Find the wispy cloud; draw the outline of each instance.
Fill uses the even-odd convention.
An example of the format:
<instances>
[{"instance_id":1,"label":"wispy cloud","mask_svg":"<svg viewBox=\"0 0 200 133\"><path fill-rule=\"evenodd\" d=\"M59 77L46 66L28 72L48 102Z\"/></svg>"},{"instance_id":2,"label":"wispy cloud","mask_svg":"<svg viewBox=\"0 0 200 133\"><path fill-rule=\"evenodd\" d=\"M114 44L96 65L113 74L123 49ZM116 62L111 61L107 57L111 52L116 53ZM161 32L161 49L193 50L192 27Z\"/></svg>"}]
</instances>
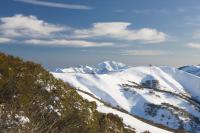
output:
<instances>
[{"instance_id":1,"label":"wispy cloud","mask_svg":"<svg viewBox=\"0 0 200 133\"><path fill-rule=\"evenodd\" d=\"M191 27L194 28L193 32L192 37L196 39L200 38L200 16L196 15L198 16L189 16L185 17L184 22L184 26L189 26L191 29Z\"/></svg>"},{"instance_id":2,"label":"wispy cloud","mask_svg":"<svg viewBox=\"0 0 200 133\"><path fill-rule=\"evenodd\" d=\"M165 15L170 15L172 13L184 13L190 11L190 9L182 7L174 9L163 8L159 9L154 8L150 9L146 8L148 9L117 9L113 10L113 12L118 13L131 13L141 15L156 15L160 14Z\"/></svg>"},{"instance_id":3,"label":"wispy cloud","mask_svg":"<svg viewBox=\"0 0 200 133\"><path fill-rule=\"evenodd\" d=\"M200 43L196 43L190 42L192 43L188 43L187 46L188 47L196 49L200 49Z\"/></svg>"},{"instance_id":4,"label":"wispy cloud","mask_svg":"<svg viewBox=\"0 0 200 133\"><path fill-rule=\"evenodd\" d=\"M13 39L2 37L0 37L0 43L5 43L13 41L11 40Z\"/></svg>"},{"instance_id":5,"label":"wispy cloud","mask_svg":"<svg viewBox=\"0 0 200 133\"><path fill-rule=\"evenodd\" d=\"M113 10L113 12L120 13L132 13L141 15L145 15L160 14L169 14L170 12L170 10L164 9L128 9L130 10L126 9L116 9L118 10Z\"/></svg>"},{"instance_id":6,"label":"wispy cloud","mask_svg":"<svg viewBox=\"0 0 200 133\"><path fill-rule=\"evenodd\" d=\"M167 52L163 51L149 50L126 50L124 51L123 51L121 55L136 56L157 56L169 54Z\"/></svg>"},{"instance_id":7,"label":"wispy cloud","mask_svg":"<svg viewBox=\"0 0 200 133\"><path fill-rule=\"evenodd\" d=\"M147 14L145 15L152 14L168 14L169 12L169 10L165 9L144 9L142 10L137 9L129 11L136 14L145 14L143 15Z\"/></svg>"},{"instance_id":8,"label":"wispy cloud","mask_svg":"<svg viewBox=\"0 0 200 133\"><path fill-rule=\"evenodd\" d=\"M84 10L88 10L92 9L91 7L83 5L70 4L60 3L52 2L37 0L14 0L18 2L22 2L24 3L37 5L51 7L58 8L73 9Z\"/></svg>"},{"instance_id":9,"label":"wispy cloud","mask_svg":"<svg viewBox=\"0 0 200 133\"><path fill-rule=\"evenodd\" d=\"M114 44L112 43L107 42L103 42L97 43L99 42L94 42L82 40L74 40L62 39L58 39L42 40L36 39L33 39L29 40L25 40L24 43L27 44L42 45L61 46L66 46L81 47L98 47L107 46L111 46Z\"/></svg>"},{"instance_id":10,"label":"wispy cloud","mask_svg":"<svg viewBox=\"0 0 200 133\"><path fill-rule=\"evenodd\" d=\"M188 16L190 17L186 17L185 20L185 24L192 26L199 26L200 24L200 16Z\"/></svg>"},{"instance_id":11,"label":"wispy cloud","mask_svg":"<svg viewBox=\"0 0 200 133\"><path fill-rule=\"evenodd\" d=\"M113 12L118 13L123 13L127 12L127 10L121 9L115 9L117 10L113 10Z\"/></svg>"},{"instance_id":12,"label":"wispy cloud","mask_svg":"<svg viewBox=\"0 0 200 133\"><path fill-rule=\"evenodd\" d=\"M184 8L179 8L178 7L177 12L182 13L186 12L188 10Z\"/></svg>"},{"instance_id":13,"label":"wispy cloud","mask_svg":"<svg viewBox=\"0 0 200 133\"><path fill-rule=\"evenodd\" d=\"M136 29L132 29L128 27L132 24L128 22L107 22L105 23L94 23L91 28L87 29L79 29L74 31L74 35L73 36L77 38L82 38L101 37L107 37L120 40L133 41L143 41L147 43L158 43L166 41L167 36L168 35L155 29L148 28Z\"/></svg>"}]
</instances>

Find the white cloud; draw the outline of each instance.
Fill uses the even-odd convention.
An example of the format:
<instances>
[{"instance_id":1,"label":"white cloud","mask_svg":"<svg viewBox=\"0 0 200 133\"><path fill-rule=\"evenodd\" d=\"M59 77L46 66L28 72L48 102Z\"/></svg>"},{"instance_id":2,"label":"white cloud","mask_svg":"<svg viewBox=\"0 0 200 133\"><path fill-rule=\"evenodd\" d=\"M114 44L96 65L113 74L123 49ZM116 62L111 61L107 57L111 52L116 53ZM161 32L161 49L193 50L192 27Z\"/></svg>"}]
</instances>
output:
<instances>
[{"instance_id":1,"label":"white cloud","mask_svg":"<svg viewBox=\"0 0 200 133\"><path fill-rule=\"evenodd\" d=\"M148 50L127 50L123 52L122 55L126 55L139 56L153 56L166 55L167 53L163 51Z\"/></svg>"},{"instance_id":2,"label":"white cloud","mask_svg":"<svg viewBox=\"0 0 200 133\"><path fill-rule=\"evenodd\" d=\"M189 43L188 42L187 47L193 48L200 49L200 43Z\"/></svg>"},{"instance_id":3,"label":"white cloud","mask_svg":"<svg viewBox=\"0 0 200 133\"><path fill-rule=\"evenodd\" d=\"M13 41L9 38L0 37L0 43L5 43Z\"/></svg>"},{"instance_id":4,"label":"white cloud","mask_svg":"<svg viewBox=\"0 0 200 133\"><path fill-rule=\"evenodd\" d=\"M69 4L60 3L52 2L37 0L15 0L15 1L31 4L44 6L58 8L73 9L86 10L88 10L93 9L91 7L83 5Z\"/></svg>"},{"instance_id":5,"label":"white cloud","mask_svg":"<svg viewBox=\"0 0 200 133\"><path fill-rule=\"evenodd\" d=\"M25 40L24 43L27 44L42 45L60 46L66 46L81 47L96 47L111 46L113 45L113 43L105 42L93 42L82 40L70 40L62 39L56 40L58 39L46 40L33 39L29 40Z\"/></svg>"},{"instance_id":6,"label":"white cloud","mask_svg":"<svg viewBox=\"0 0 200 133\"><path fill-rule=\"evenodd\" d=\"M4 17L0 18L0 34L2 37L0 40L1 43L5 42L16 41L16 43L23 43L37 45L65 46L78 47L95 47L112 46L113 44L114 43L106 42L95 42L77 39L70 40L65 38L65 36L69 36L70 33L66 33L68 32L70 28L66 26L62 26L48 23L42 20L40 20L36 17L31 15L30 16L26 16L19 14L16 15L11 17ZM10 39L7 38L10 37Z\"/></svg>"},{"instance_id":7,"label":"white cloud","mask_svg":"<svg viewBox=\"0 0 200 133\"><path fill-rule=\"evenodd\" d=\"M23 37L30 36L35 37L48 36L53 33L58 32L64 31L65 29L65 27L60 26L52 24L50 24L42 20L40 20L36 17L31 15L29 16L24 16L20 14L10 17L4 17L0 18L0 33L4 35L5 36L14 37L18 36L19 37Z\"/></svg>"},{"instance_id":8,"label":"white cloud","mask_svg":"<svg viewBox=\"0 0 200 133\"><path fill-rule=\"evenodd\" d=\"M127 44L127 42L122 41L131 41L129 42L138 41L148 43L157 43L165 41L167 36L166 34L155 29L145 28L135 30L128 27L132 24L131 23L125 22L114 22L98 23L94 23L92 28L86 29L77 29L66 26L63 26L49 23L39 19L35 16L32 15L26 16L19 14L9 17L4 17L0 18L0 36L5 39L0 40L1 42L5 42L14 41L17 43L25 43L37 45L52 45L59 46L90 47L113 46L117 45L121 47L120 43ZM99 42L91 41L98 36ZM106 37L111 40L108 42L103 41ZM113 44L120 39L120 42Z\"/></svg>"},{"instance_id":9,"label":"white cloud","mask_svg":"<svg viewBox=\"0 0 200 133\"><path fill-rule=\"evenodd\" d=\"M107 22L105 23L94 23L92 27L92 28L87 29L83 29L75 30L73 36L77 38L82 38L101 37L110 37L110 38L123 40L130 41L142 41L150 43L158 43L163 42L166 40L167 36L166 34L155 29L146 28L138 29L129 29L131 28L127 27L131 25L131 23L125 22Z\"/></svg>"},{"instance_id":10,"label":"white cloud","mask_svg":"<svg viewBox=\"0 0 200 133\"><path fill-rule=\"evenodd\" d=\"M133 13L138 14L148 15L157 14L168 14L169 12L169 10L163 9L146 9L140 10L142 9L138 10L140 9L135 9L130 11Z\"/></svg>"}]
</instances>

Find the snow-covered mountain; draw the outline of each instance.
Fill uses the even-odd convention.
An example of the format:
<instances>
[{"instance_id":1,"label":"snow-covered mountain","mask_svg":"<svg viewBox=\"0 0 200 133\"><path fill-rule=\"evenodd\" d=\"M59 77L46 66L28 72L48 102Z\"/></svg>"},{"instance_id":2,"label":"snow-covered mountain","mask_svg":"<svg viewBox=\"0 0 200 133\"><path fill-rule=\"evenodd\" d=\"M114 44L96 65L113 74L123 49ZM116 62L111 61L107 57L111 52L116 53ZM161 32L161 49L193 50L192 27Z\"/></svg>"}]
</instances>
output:
<instances>
[{"instance_id":1,"label":"snow-covered mountain","mask_svg":"<svg viewBox=\"0 0 200 133\"><path fill-rule=\"evenodd\" d=\"M200 77L200 65L195 66L193 65L189 66L185 66L180 68L179 69L187 72L195 75Z\"/></svg>"},{"instance_id":2,"label":"snow-covered mountain","mask_svg":"<svg viewBox=\"0 0 200 133\"><path fill-rule=\"evenodd\" d=\"M110 72L121 71L130 67L126 65L125 64L113 61L106 61L104 62L99 64L95 66L81 65L76 67L72 67L61 69L63 68L57 68L53 70L53 72L60 73L80 73L95 74L102 74Z\"/></svg>"},{"instance_id":3,"label":"snow-covered mountain","mask_svg":"<svg viewBox=\"0 0 200 133\"><path fill-rule=\"evenodd\" d=\"M159 67L153 66L147 66L133 67L127 66L121 63L107 61L94 67L87 66L74 68L60 69L62 71L52 73L55 77L69 83L76 88L80 95L89 100L95 101L97 99L113 107L108 109L97 101L98 111L115 113L122 117L125 123L140 132L146 130L153 132L161 132L159 128L144 128L153 125L160 124L171 129L182 129L194 133L200 133L200 78L178 69L166 66ZM141 124L141 120L149 126L137 126L133 124L135 120L139 121ZM122 113L118 113L121 109ZM129 114L129 116L123 116ZM125 112L125 114L121 114Z\"/></svg>"}]
</instances>

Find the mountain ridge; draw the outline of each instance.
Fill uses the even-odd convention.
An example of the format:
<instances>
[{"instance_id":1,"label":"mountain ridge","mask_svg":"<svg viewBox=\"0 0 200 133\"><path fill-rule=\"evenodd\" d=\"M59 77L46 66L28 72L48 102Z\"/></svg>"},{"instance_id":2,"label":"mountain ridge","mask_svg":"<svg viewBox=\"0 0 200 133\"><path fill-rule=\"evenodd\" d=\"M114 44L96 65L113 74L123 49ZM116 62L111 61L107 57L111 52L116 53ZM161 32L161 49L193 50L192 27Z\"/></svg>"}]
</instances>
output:
<instances>
[{"instance_id":1,"label":"mountain ridge","mask_svg":"<svg viewBox=\"0 0 200 133\"><path fill-rule=\"evenodd\" d=\"M92 94L101 99L105 102L110 104L114 107L119 107L127 111L132 114L142 117L147 120L150 120L156 123L164 125L174 129L178 129L183 128L187 131L197 133L200 129L199 125L200 123L199 119L200 114L200 110L199 105L200 97L200 78L178 69L171 67L164 66L160 67L152 66L142 66L138 67L131 67L121 70L102 74L94 73L81 73L77 72L73 73L52 73L55 77L61 79L66 82L69 83L75 87ZM151 86L147 86L149 82L156 85ZM151 114L152 110L156 114ZM171 119L167 119L168 116Z\"/></svg>"},{"instance_id":2,"label":"mountain ridge","mask_svg":"<svg viewBox=\"0 0 200 133\"><path fill-rule=\"evenodd\" d=\"M103 62L96 65L91 66L87 65L80 65L75 67L61 68L55 68L55 69L51 71L53 72L57 72L61 73L66 72L76 73L80 73L97 74L104 74L110 72L121 71L130 67L122 63L114 61L105 61Z\"/></svg>"}]
</instances>

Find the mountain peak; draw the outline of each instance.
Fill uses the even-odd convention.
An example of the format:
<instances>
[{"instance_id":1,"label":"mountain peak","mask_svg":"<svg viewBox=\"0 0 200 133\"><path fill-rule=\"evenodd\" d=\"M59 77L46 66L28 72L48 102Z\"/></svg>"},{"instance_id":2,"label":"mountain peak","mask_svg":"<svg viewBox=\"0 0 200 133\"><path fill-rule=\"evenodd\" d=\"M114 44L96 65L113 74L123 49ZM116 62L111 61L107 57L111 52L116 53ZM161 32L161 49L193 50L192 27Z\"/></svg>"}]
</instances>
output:
<instances>
[{"instance_id":1,"label":"mountain peak","mask_svg":"<svg viewBox=\"0 0 200 133\"><path fill-rule=\"evenodd\" d=\"M126 69L130 67L125 64L119 62L113 61L105 61L103 62L93 66L85 65L80 65L76 67L70 67L62 69L61 68L57 68L53 70L53 72L60 73L81 73L96 74L94 73L99 74L104 74L109 72L113 72L125 70Z\"/></svg>"},{"instance_id":2,"label":"mountain peak","mask_svg":"<svg viewBox=\"0 0 200 133\"><path fill-rule=\"evenodd\" d=\"M128 68L128 66L122 63L114 61L106 61L97 65L97 69L99 69L99 72L101 73L104 72L102 73L109 72L118 71L123 70Z\"/></svg>"}]
</instances>

